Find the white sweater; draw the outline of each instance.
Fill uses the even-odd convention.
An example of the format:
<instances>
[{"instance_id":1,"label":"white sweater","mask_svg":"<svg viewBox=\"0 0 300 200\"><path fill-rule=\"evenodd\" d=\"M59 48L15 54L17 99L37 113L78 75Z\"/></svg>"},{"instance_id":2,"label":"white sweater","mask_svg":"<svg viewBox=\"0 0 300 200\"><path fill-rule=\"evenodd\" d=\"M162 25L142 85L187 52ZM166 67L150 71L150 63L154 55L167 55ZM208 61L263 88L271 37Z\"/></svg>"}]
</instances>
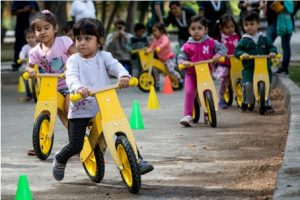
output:
<instances>
[{"instance_id":1,"label":"white sweater","mask_svg":"<svg viewBox=\"0 0 300 200\"><path fill-rule=\"evenodd\" d=\"M66 63L67 70L66 71L66 79L67 85L71 93L77 93L78 89L82 87L86 87L92 90L96 90L110 84L109 75L119 78L123 76L126 76L130 77L129 73L126 70L118 61L112 57L111 53L104 51L98 51L96 55L92 58L86 59L82 58L78 53L71 55L68 59ZM89 118L94 117L98 110L98 106L94 97L89 97L74 103L71 102L68 115L68 119L77 118Z\"/></svg>"}]
</instances>

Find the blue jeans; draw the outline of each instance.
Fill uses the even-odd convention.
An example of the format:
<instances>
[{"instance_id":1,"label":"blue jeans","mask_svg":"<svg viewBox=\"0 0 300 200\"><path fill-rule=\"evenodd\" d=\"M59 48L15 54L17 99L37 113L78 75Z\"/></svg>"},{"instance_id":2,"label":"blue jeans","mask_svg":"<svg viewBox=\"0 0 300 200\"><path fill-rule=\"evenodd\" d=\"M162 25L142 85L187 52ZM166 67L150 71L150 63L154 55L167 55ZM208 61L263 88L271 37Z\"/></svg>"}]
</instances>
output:
<instances>
[{"instance_id":1,"label":"blue jeans","mask_svg":"<svg viewBox=\"0 0 300 200\"><path fill-rule=\"evenodd\" d=\"M289 34L281 36L281 43L283 51L283 56L282 65L280 70L288 72L288 69L291 57L291 47L290 42L292 34L292 33ZM270 23L269 24L267 31L267 36L274 42L277 36L276 30L276 26L277 24L276 20Z\"/></svg>"}]
</instances>

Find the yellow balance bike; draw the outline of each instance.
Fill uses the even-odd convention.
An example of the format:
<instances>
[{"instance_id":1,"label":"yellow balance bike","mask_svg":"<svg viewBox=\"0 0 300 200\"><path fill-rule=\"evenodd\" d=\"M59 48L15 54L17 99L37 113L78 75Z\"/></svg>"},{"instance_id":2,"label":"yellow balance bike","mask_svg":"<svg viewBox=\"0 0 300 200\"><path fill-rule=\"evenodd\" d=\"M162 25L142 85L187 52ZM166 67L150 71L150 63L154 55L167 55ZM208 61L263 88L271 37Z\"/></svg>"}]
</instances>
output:
<instances>
[{"instance_id":1,"label":"yellow balance bike","mask_svg":"<svg viewBox=\"0 0 300 200\"><path fill-rule=\"evenodd\" d=\"M33 130L32 139L33 144L33 148L36 154L39 159L44 160L48 158L51 152L53 146L54 136L54 129L56 118L57 113L61 120L63 125L67 128L67 122L66 114L64 110L64 105L65 99L63 95L57 91L57 87L58 79L64 78L64 74L55 74L37 73L35 78L39 78L41 82L39 95L35 109ZM25 72L22 77L26 80L29 78L29 73Z\"/></svg>"},{"instance_id":2,"label":"yellow balance bike","mask_svg":"<svg viewBox=\"0 0 300 200\"><path fill-rule=\"evenodd\" d=\"M169 75L169 76L171 80L173 90L180 90L183 88L183 84L179 83L179 80L175 77L169 73L168 69L163 62L155 58L154 57L154 52L148 53L147 55L146 51L146 47L142 49L137 49L132 51L132 53L137 53L138 55L142 70L139 74L138 77L139 84L138 85L139 89L145 92L149 92L151 87L155 85L156 81L155 77L153 73L153 68L158 69L164 76ZM178 69L175 69L175 72L180 79L184 78L183 77L181 73L180 73Z\"/></svg>"},{"instance_id":3,"label":"yellow balance bike","mask_svg":"<svg viewBox=\"0 0 300 200\"><path fill-rule=\"evenodd\" d=\"M40 88L40 79L38 78L34 78L32 79L28 79L29 83L30 90L32 94L34 101L37 102L39 94ZM27 63L28 61L28 59L18 59L17 62L18 64ZM34 65L34 70L38 72L38 65Z\"/></svg>"},{"instance_id":4,"label":"yellow balance bike","mask_svg":"<svg viewBox=\"0 0 300 200\"><path fill-rule=\"evenodd\" d=\"M254 59L254 64L253 85L253 90L255 98L255 99L258 103L259 107L259 114L263 115L265 112L265 101L269 100L270 87L269 72L268 74L267 60L271 57L268 55L250 55L248 59ZM272 61L276 61L276 60L281 58L281 54L277 54L274 60ZM240 60L244 59L241 55Z\"/></svg>"},{"instance_id":5,"label":"yellow balance bike","mask_svg":"<svg viewBox=\"0 0 300 200\"><path fill-rule=\"evenodd\" d=\"M91 179L95 182L100 182L104 176L104 161L103 156L108 146L108 148L115 163L120 171L122 178L128 189L132 193L138 193L141 187L141 179L139 169L137 149L133 133L130 127L126 116L120 104L116 90L116 88L120 88L117 82L116 84L105 87L96 91L91 92L89 96L95 96L100 111L96 115L91 121L87 130L87 134L85 137L83 149L80 154L80 158L86 172ZM70 94L71 102L75 102L83 98L80 94ZM130 86L137 86L138 81L135 77L130 80Z\"/></svg>"},{"instance_id":6,"label":"yellow balance bike","mask_svg":"<svg viewBox=\"0 0 300 200\"><path fill-rule=\"evenodd\" d=\"M208 114L208 122L212 128L217 126L217 120L216 111L218 110L218 106L217 102L218 99L215 85L212 78L209 67L209 64L215 62L211 59L207 60L191 63L191 67L195 67L197 83L197 93L196 98L194 102L193 118L193 122L196 123L199 121L200 115L200 105L202 105L204 110L204 112ZM187 67L181 64L180 63L179 68L179 69L183 69ZM220 62L224 62L225 58L221 57L219 61Z\"/></svg>"}]
</instances>

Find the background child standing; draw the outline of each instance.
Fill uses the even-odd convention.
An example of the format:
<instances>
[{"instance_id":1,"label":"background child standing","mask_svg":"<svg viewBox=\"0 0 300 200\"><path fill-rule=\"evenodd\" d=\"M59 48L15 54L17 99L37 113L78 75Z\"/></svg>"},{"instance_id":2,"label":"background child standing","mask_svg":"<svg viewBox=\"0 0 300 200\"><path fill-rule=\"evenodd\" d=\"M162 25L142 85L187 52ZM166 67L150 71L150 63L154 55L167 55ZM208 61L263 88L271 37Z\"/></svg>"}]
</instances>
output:
<instances>
[{"instance_id":1,"label":"background child standing","mask_svg":"<svg viewBox=\"0 0 300 200\"><path fill-rule=\"evenodd\" d=\"M208 26L207 21L203 16L197 15L190 19L188 26L189 28L189 32L191 36L188 41L184 44L178 57L178 63L189 67L185 69L185 88L184 111L184 117L180 120L180 124L186 127L192 126L192 116L194 101L196 94L197 83L196 82L196 75L195 68L191 67L190 66L192 62L196 62L198 61L212 59L217 62L221 56L225 56L227 51L226 47L221 43L211 38L207 34L207 30Z\"/></svg>"},{"instance_id":2,"label":"background child standing","mask_svg":"<svg viewBox=\"0 0 300 200\"><path fill-rule=\"evenodd\" d=\"M259 25L259 14L253 11L245 13L242 20L243 27L246 32L242 37L237 46L235 50L235 56L238 58L243 57L243 69L242 73L243 83L243 103L241 107L241 111L246 111L247 107L247 104L254 104L253 84L254 64L254 59L248 60L246 59L249 58L249 55L268 55L272 58L276 57L277 49L272 43L271 39L265 35L258 31ZM266 100L265 111L271 113L274 111L270 103L270 100ZM270 84L272 80L271 62L268 58L268 69Z\"/></svg>"},{"instance_id":3,"label":"background child standing","mask_svg":"<svg viewBox=\"0 0 300 200\"><path fill-rule=\"evenodd\" d=\"M233 55L234 53L235 47L236 47L241 35L238 29L237 23L235 22L233 17L229 14L223 14L217 22L216 27L216 29L215 33L218 33L217 38L217 40L224 44L228 50L227 54L229 55ZM229 58L226 58L225 62L221 64L221 62L218 66L216 72L216 76L220 79L219 98L219 107L223 108L223 109L227 108L227 105L224 99L224 94L230 80L230 62Z\"/></svg>"},{"instance_id":4,"label":"background child standing","mask_svg":"<svg viewBox=\"0 0 300 200\"><path fill-rule=\"evenodd\" d=\"M150 53L154 51L155 51L158 58L161 61L165 64L168 69L169 73L171 74L178 79L179 83L179 84L183 84L183 81L178 74L175 73L176 62L176 58L174 53L172 52L170 44L170 40L166 34L166 30L163 23L155 23L152 28L152 30L154 38L146 52L146 53ZM158 71L154 70L156 82L155 89L159 91L160 87L160 74Z\"/></svg>"},{"instance_id":5,"label":"background child standing","mask_svg":"<svg viewBox=\"0 0 300 200\"><path fill-rule=\"evenodd\" d=\"M70 57L67 61L66 66L67 64L66 78L68 87L72 93L79 93L85 98L75 103L71 103L68 115L68 127L69 143L56 154L53 160L53 175L55 179L59 181L64 178L64 170L69 159L73 156L79 153L82 149L86 132L86 128L90 119L94 117L99 110L95 97L91 97L88 95L90 90L96 90L110 84L109 75L111 75L118 78L121 87L128 87L130 76L127 70L122 66L120 62L112 57L111 53L102 50L104 31L103 25L98 20L89 18L83 18L77 22L74 26L75 45L78 52ZM140 173L143 174L153 170L153 166L142 160L139 154L139 161Z\"/></svg>"},{"instance_id":6,"label":"background child standing","mask_svg":"<svg viewBox=\"0 0 300 200\"><path fill-rule=\"evenodd\" d=\"M25 69L28 71L30 77L34 77L37 72L33 68L36 63L44 72L49 73L64 73L65 69L65 63L68 57L76 51L73 45L73 41L69 37L65 36L58 37L56 35L58 31L58 26L55 17L49 10L44 10L34 16L31 22L31 27L35 32L35 34L39 42L37 46L29 51L29 62ZM64 106L65 110L65 113L67 113L69 105L69 92L66 83L65 79L60 79L57 86L59 91L65 98Z\"/></svg>"}]
</instances>

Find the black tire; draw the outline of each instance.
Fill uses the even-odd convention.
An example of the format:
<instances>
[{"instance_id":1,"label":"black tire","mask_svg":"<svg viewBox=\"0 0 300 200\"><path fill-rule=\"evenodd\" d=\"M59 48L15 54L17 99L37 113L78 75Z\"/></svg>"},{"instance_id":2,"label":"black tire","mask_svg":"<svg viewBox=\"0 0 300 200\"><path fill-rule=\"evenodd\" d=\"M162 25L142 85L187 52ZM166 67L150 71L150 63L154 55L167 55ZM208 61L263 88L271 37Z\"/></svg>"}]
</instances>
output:
<instances>
[{"instance_id":1,"label":"black tire","mask_svg":"<svg viewBox=\"0 0 300 200\"><path fill-rule=\"evenodd\" d=\"M139 73L138 78L138 86L141 91L145 92L149 92L151 87L151 86L155 86L156 82L156 80L154 74L152 73L150 77L150 82L148 79L148 71L143 71Z\"/></svg>"},{"instance_id":2,"label":"black tire","mask_svg":"<svg viewBox=\"0 0 300 200\"><path fill-rule=\"evenodd\" d=\"M197 96L194 101L193 116L192 114L193 123L198 123L198 122L200 118L200 107Z\"/></svg>"},{"instance_id":3,"label":"black tire","mask_svg":"<svg viewBox=\"0 0 300 200\"><path fill-rule=\"evenodd\" d=\"M224 94L224 97L223 97L227 105L227 106L231 106L233 102L233 90L231 84L228 84Z\"/></svg>"},{"instance_id":4,"label":"black tire","mask_svg":"<svg viewBox=\"0 0 300 200\"><path fill-rule=\"evenodd\" d=\"M36 79L32 79L32 87L31 85L32 89L32 95L35 102L39 101L38 100L39 93L39 89L38 80Z\"/></svg>"},{"instance_id":5,"label":"black tire","mask_svg":"<svg viewBox=\"0 0 300 200\"><path fill-rule=\"evenodd\" d=\"M255 98L255 96L252 104L248 104L248 108L246 108L250 111L253 111L255 107L255 100L256 102Z\"/></svg>"},{"instance_id":6,"label":"black tire","mask_svg":"<svg viewBox=\"0 0 300 200\"><path fill-rule=\"evenodd\" d=\"M239 79L238 80L235 87L236 87L237 95L236 93L236 98L235 98L238 108L241 108L243 101L242 85L242 81L243 80Z\"/></svg>"},{"instance_id":7,"label":"black tire","mask_svg":"<svg viewBox=\"0 0 300 200\"><path fill-rule=\"evenodd\" d=\"M103 179L105 172L105 168L104 157L102 152L97 144L94 150L89 156L86 161L82 163L85 171L90 179L94 182L98 183Z\"/></svg>"},{"instance_id":8,"label":"black tire","mask_svg":"<svg viewBox=\"0 0 300 200\"><path fill-rule=\"evenodd\" d=\"M49 126L50 120L50 119L49 115L41 113L36 119L33 128L33 134L32 136L33 148L35 152L37 157L42 160L44 160L48 158L51 152L53 145L54 137L54 133L50 141L47 136L48 132L47 127L47 123Z\"/></svg>"},{"instance_id":9,"label":"black tire","mask_svg":"<svg viewBox=\"0 0 300 200\"><path fill-rule=\"evenodd\" d=\"M176 77L170 76L171 81L172 85L172 89L175 91L184 89L183 88L183 83L180 83ZM181 78L179 79L183 79L183 77L179 70L175 69L175 74Z\"/></svg>"},{"instance_id":10,"label":"black tire","mask_svg":"<svg viewBox=\"0 0 300 200\"><path fill-rule=\"evenodd\" d=\"M217 125L217 120L215 108L213 98L211 91L205 91L204 94L205 103L207 108L208 114L208 120L210 124L210 126L215 128Z\"/></svg>"},{"instance_id":11,"label":"black tire","mask_svg":"<svg viewBox=\"0 0 300 200\"><path fill-rule=\"evenodd\" d=\"M258 85L258 89L259 101L258 99L259 107L259 114L263 115L265 112L265 83L263 82L259 82Z\"/></svg>"},{"instance_id":12,"label":"black tire","mask_svg":"<svg viewBox=\"0 0 300 200\"><path fill-rule=\"evenodd\" d=\"M120 171L123 181L126 185L128 189L130 192L135 194L139 192L141 187L141 178L139 170L139 166L134 152L131 145L126 137L122 135L121 135L117 137L115 144L115 146L117 150L118 155L119 155L124 167L122 171ZM122 152L121 154L119 153Z\"/></svg>"}]
</instances>

